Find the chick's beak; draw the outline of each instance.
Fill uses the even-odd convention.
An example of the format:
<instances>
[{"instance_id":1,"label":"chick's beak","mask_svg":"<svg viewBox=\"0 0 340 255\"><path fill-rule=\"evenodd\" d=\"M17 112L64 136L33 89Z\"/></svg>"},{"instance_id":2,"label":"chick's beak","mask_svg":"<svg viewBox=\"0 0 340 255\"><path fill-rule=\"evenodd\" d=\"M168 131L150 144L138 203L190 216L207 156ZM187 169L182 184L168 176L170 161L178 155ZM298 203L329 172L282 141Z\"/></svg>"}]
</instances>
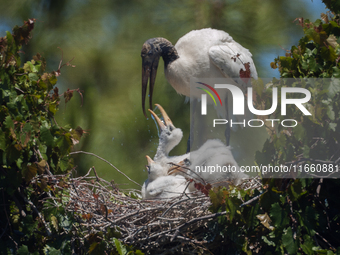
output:
<instances>
[{"instance_id":1,"label":"chick's beak","mask_svg":"<svg viewBox=\"0 0 340 255\"><path fill-rule=\"evenodd\" d=\"M146 154L146 158L149 166L153 163L155 162L147 155Z\"/></svg>"},{"instance_id":2,"label":"chick's beak","mask_svg":"<svg viewBox=\"0 0 340 255\"><path fill-rule=\"evenodd\" d=\"M155 104L159 109L161 113L164 120L164 124L163 122L152 110L148 109L148 110L152 115L157 122L157 123L161 130L165 129L165 127L172 128L170 129L175 129L175 127L172 122L171 120L161 105L157 104Z\"/></svg>"},{"instance_id":3,"label":"chick's beak","mask_svg":"<svg viewBox=\"0 0 340 255\"><path fill-rule=\"evenodd\" d=\"M182 161L177 164L173 164L173 166L168 169L167 174L170 175L175 175L181 173L187 174L186 173L185 169L185 165L184 161Z\"/></svg>"}]
</instances>

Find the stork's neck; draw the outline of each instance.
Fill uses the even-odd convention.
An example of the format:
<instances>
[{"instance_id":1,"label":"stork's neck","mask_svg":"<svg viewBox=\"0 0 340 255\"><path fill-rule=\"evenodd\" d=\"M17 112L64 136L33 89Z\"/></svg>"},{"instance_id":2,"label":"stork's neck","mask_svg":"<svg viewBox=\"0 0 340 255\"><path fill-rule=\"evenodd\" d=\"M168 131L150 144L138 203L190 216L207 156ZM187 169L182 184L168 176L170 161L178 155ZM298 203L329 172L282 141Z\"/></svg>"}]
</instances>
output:
<instances>
[{"instance_id":1,"label":"stork's neck","mask_svg":"<svg viewBox=\"0 0 340 255\"><path fill-rule=\"evenodd\" d=\"M177 146L179 142L177 141L165 141L164 139L160 138L159 144L154 159L156 161L160 159L165 157L165 158L169 157L169 154L172 149L176 146Z\"/></svg>"},{"instance_id":2,"label":"stork's neck","mask_svg":"<svg viewBox=\"0 0 340 255\"><path fill-rule=\"evenodd\" d=\"M168 144L165 143L160 140L159 146L158 146L155 157L154 158L155 162L156 161L161 158L167 157L169 156L169 152L171 151L173 147L171 148L169 148Z\"/></svg>"},{"instance_id":3,"label":"stork's neck","mask_svg":"<svg viewBox=\"0 0 340 255\"><path fill-rule=\"evenodd\" d=\"M161 55L163 59L165 68L171 63L177 59L179 58L178 52L177 51L170 41L164 38L158 38L159 46L161 50Z\"/></svg>"}]
</instances>

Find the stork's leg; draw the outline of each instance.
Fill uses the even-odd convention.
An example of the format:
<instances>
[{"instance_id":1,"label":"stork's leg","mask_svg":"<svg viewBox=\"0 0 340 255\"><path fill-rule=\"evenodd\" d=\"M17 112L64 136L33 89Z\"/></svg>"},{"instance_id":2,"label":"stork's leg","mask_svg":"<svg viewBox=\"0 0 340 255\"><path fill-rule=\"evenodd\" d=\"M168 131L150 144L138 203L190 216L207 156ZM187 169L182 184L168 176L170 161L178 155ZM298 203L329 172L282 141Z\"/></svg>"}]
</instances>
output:
<instances>
[{"instance_id":1,"label":"stork's leg","mask_svg":"<svg viewBox=\"0 0 340 255\"><path fill-rule=\"evenodd\" d=\"M192 106L190 110L191 110L190 128L189 139L188 137L187 145L187 149L186 153L189 153L191 148L191 141L193 141L194 135L194 116L197 103L197 101L196 99L192 99L194 100L191 106Z\"/></svg>"},{"instance_id":2,"label":"stork's leg","mask_svg":"<svg viewBox=\"0 0 340 255\"><path fill-rule=\"evenodd\" d=\"M186 153L189 153L190 151L190 145L192 136L191 135L191 130L189 136L187 143L187 148Z\"/></svg>"},{"instance_id":3,"label":"stork's leg","mask_svg":"<svg viewBox=\"0 0 340 255\"><path fill-rule=\"evenodd\" d=\"M228 109L229 111L228 102L228 92L225 98L226 115L226 120L227 118L228 122L226 126L225 134L226 140L226 145L229 146L230 138L231 129L230 126L229 112Z\"/></svg>"}]
</instances>

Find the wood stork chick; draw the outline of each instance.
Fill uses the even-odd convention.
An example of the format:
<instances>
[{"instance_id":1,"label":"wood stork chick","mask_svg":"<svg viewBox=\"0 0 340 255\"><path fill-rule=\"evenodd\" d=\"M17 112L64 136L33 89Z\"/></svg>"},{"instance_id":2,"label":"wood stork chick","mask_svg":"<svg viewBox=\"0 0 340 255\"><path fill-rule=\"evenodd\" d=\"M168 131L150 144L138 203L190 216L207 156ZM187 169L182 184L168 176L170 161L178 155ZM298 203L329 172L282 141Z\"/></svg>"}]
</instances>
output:
<instances>
[{"instance_id":1,"label":"wood stork chick","mask_svg":"<svg viewBox=\"0 0 340 255\"><path fill-rule=\"evenodd\" d=\"M179 144L183 137L183 133L181 129L174 126L171 120L161 105L155 104L159 108L164 120L164 124L162 121L153 111L149 109L149 111L155 119L160 129L159 142L156 153L154 157L154 161L160 164L166 168L165 171L170 168L169 162L178 163L188 157L188 154L177 156L169 156L170 151Z\"/></svg>"},{"instance_id":2,"label":"wood stork chick","mask_svg":"<svg viewBox=\"0 0 340 255\"><path fill-rule=\"evenodd\" d=\"M168 199L176 197L182 195L184 192L189 193L186 191L187 185L187 180L183 176L179 175L165 175L159 174L163 172L164 167L160 164L154 161L148 156L146 156L148 163L147 167L148 171L148 179L144 183L142 187L142 199Z\"/></svg>"},{"instance_id":3,"label":"wood stork chick","mask_svg":"<svg viewBox=\"0 0 340 255\"><path fill-rule=\"evenodd\" d=\"M168 171L169 174L181 174L187 178L191 178L198 182L209 183L213 186L229 186L229 184L238 185L245 179L249 178L247 175L241 172L239 167L233 156L230 148L217 139L209 139L199 149L190 153L190 159L183 160L179 165L183 167L171 167ZM189 186L191 191L192 186Z\"/></svg>"}]
</instances>

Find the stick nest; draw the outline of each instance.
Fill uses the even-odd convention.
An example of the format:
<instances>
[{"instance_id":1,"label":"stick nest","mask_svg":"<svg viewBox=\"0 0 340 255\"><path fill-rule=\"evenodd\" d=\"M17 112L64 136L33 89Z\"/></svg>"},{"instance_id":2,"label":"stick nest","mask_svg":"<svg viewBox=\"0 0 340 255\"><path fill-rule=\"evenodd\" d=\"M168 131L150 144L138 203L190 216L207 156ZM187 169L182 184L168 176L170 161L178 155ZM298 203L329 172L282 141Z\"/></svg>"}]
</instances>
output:
<instances>
[{"instance_id":1,"label":"stick nest","mask_svg":"<svg viewBox=\"0 0 340 255\"><path fill-rule=\"evenodd\" d=\"M131 190L124 192L120 191L113 182L109 182L99 177L93 166L85 176L75 178L64 175L48 175L49 180L55 183L55 187L68 190L69 197L63 199L63 205L66 211L73 212L84 236L79 238L81 242L93 234L105 232L109 229L120 232L119 240L126 244L132 245L146 253L157 254L171 254L175 253L188 254L206 253L210 250L213 238L209 225L219 216L227 214L227 212L211 213L208 209L211 204L209 197L199 193L194 197L189 197L184 194L176 198L164 201L156 200L141 200L139 190ZM258 177L244 181L242 185L242 189L261 189L261 183ZM53 206L61 206L56 202L57 198L50 196L48 199ZM92 170L96 176L90 175ZM38 178L32 181L37 182Z\"/></svg>"}]
</instances>

